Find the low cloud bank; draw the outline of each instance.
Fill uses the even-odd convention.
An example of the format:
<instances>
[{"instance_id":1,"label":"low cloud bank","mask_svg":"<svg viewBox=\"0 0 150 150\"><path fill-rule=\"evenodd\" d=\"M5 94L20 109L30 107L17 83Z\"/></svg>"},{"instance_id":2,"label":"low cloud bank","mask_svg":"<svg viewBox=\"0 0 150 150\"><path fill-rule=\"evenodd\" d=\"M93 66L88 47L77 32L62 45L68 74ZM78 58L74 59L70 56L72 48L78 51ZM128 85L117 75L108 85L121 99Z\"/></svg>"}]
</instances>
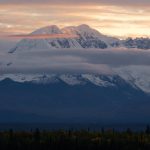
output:
<instances>
[{"instance_id":1,"label":"low cloud bank","mask_svg":"<svg viewBox=\"0 0 150 150\"><path fill-rule=\"evenodd\" d=\"M12 54L4 53L6 54L0 55L0 74L15 73L88 73L109 74L113 74L115 73L114 68L117 68L131 66L136 66L141 68L141 66L145 66L149 67L150 65L150 50L127 49L122 48L119 48L115 49L106 49L102 50L98 49L64 49L44 50L40 50L24 51L18 52L18 51Z\"/></svg>"}]
</instances>

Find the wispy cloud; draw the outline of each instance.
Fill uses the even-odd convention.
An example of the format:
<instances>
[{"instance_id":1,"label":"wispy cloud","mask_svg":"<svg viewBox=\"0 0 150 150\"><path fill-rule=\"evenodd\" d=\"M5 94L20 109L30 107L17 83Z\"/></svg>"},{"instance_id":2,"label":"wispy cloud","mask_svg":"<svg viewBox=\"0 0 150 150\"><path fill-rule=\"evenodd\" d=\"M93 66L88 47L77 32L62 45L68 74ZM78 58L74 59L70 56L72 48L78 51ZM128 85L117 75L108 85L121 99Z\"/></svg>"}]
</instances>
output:
<instances>
[{"instance_id":1,"label":"wispy cloud","mask_svg":"<svg viewBox=\"0 0 150 150\"><path fill-rule=\"evenodd\" d=\"M71 0L0 0L0 3L7 4L15 4L13 3L17 4L20 3L18 4L23 4L27 3L32 4L30 3L36 4L34 3L38 4L36 3L44 4L42 3L57 4L100 4L115 5L135 5L133 6L141 5L145 5L145 6L149 4L150 4L150 1L148 0L123 0L125 1L117 0L91 0L93 1L89 0L75 0L77 1Z\"/></svg>"},{"instance_id":2,"label":"wispy cloud","mask_svg":"<svg viewBox=\"0 0 150 150\"><path fill-rule=\"evenodd\" d=\"M128 0L124 1L116 0L111 0L107 1L101 0L102 1L96 0L92 1L86 0L77 1L69 0L51 0L43 1L33 0L29 1L17 0L0 0L0 32L6 32L14 34L25 34L29 33L38 28L49 25L55 24L61 27L73 25L88 24L92 27L97 29L101 32L108 35L119 36L150 36L150 19L149 21L150 15L150 7L149 9L150 2L149 0L145 1L137 0L130 1Z\"/></svg>"},{"instance_id":3,"label":"wispy cloud","mask_svg":"<svg viewBox=\"0 0 150 150\"><path fill-rule=\"evenodd\" d=\"M27 39L50 39L53 38L51 39L56 38L73 38L77 37L77 35L69 34L37 34L33 35L29 34L31 35L27 35L21 34L23 35L9 35L6 37L11 38L24 39L24 38Z\"/></svg>"}]
</instances>

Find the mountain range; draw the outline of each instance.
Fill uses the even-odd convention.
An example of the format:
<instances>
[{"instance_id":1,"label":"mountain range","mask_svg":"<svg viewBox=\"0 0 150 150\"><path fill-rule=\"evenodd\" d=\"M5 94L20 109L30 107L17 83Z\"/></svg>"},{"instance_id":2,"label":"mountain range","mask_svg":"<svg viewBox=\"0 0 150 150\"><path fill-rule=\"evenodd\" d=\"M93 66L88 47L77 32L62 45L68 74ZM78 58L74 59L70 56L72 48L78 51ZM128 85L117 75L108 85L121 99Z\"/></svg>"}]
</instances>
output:
<instances>
[{"instance_id":1,"label":"mountain range","mask_svg":"<svg viewBox=\"0 0 150 150\"><path fill-rule=\"evenodd\" d=\"M29 34L30 38L40 34L41 38L42 39L27 38L22 40L6 54L1 56L0 63L1 70L0 79L0 122L50 122L54 123L58 122L79 123L91 122L126 123L126 122L133 123L142 122L146 123L150 121L150 112L149 108L150 104L150 77L149 66L139 65L139 59L135 60L134 65L130 65L130 62L134 57L133 53L137 53L147 56L144 63L149 64L149 57L150 39L141 38L122 40L104 35L87 25L73 26L60 29L57 26L53 25L39 29ZM60 37L56 38L47 38L41 36L42 35L60 35L62 34L75 35L75 37L69 38ZM111 60L119 59L120 64L113 64ZM128 50L129 51L130 61L126 57ZM125 67L121 65L123 59L125 59ZM143 54L141 49L148 49ZM124 48L128 49L125 52ZM131 50L134 49L139 49L141 50ZM116 51L114 49L119 47Z\"/></svg>"}]
</instances>

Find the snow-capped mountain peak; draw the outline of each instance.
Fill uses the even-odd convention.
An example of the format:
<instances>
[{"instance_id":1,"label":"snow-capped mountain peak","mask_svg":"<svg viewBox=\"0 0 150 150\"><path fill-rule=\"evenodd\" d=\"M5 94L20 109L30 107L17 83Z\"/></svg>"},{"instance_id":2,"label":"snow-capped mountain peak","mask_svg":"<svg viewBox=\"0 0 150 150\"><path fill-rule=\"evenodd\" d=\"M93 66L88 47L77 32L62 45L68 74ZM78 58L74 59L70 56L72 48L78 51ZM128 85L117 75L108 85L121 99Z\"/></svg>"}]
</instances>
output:
<instances>
[{"instance_id":1,"label":"snow-capped mountain peak","mask_svg":"<svg viewBox=\"0 0 150 150\"><path fill-rule=\"evenodd\" d=\"M12 53L16 51L29 51L41 49L49 49L68 48L98 48L103 49L108 47L111 39L111 43L112 42L116 39L113 39L102 34L96 30L92 28L87 25L83 24L84 25L75 26L71 26L60 29L55 25L53 25L45 27L38 29L30 34L29 35L41 35L62 34L75 35L75 37L73 38L69 38L65 37L61 38L46 38L42 37L41 39L37 39L33 37L32 39L24 39L19 42L14 48L10 50L10 53Z\"/></svg>"},{"instance_id":2,"label":"snow-capped mountain peak","mask_svg":"<svg viewBox=\"0 0 150 150\"><path fill-rule=\"evenodd\" d=\"M50 25L52 26L48 26L35 30L37 31L32 32L31 35L42 34L61 34L62 33L60 29L55 25Z\"/></svg>"},{"instance_id":3,"label":"snow-capped mountain peak","mask_svg":"<svg viewBox=\"0 0 150 150\"><path fill-rule=\"evenodd\" d=\"M81 24L83 25L75 26L71 26L63 28L62 31L63 33L74 34L79 35L79 36L84 38L95 37L100 37L102 34L96 30L91 28L91 27L85 24Z\"/></svg>"},{"instance_id":4,"label":"snow-capped mountain peak","mask_svg":"<svg viewBox=\"0 0 150 150\"><path fill-rule=\"evenodd\" d=\"M78 26L78 28L85 29L89 29L90 27L90 26L86 24L82 24Z\"/></svg>"},{"instance_id":5,"label":"snow-capped mountain peak","mask_svg":"<svg viewBox=\"0 0 150 150\"><path fill-rule=\"evenodd\" d=\"M111 37L104 35L95 29L94 29L89 26L85 24L81 24L83 25L76 26L72 26L63 28L62 31L64 33L70 34L74 34L79 36L78 40L82 42L80 43L84 48L89 47L87 46L84 47L84 44L82 45L83 41L80 40L83 40L90 44L89 48L106 48L110 46L111 44L116 42L120 40L119 39ZM105 43L105 47L104 45Z\"/></svg>"},{"instance_id":6,"label":"snow-capped mountain peak","mask_svg":"<svg viewBox=\"0 0 150 150\"><path fill-rule=\"evenodd\" d=\"M88 25L83 24L78 26L77 25L77 29L82 33L87 34L90 36L96 37L100 37L102 34L96 30L88 26Z\"/></svg>"}]
</instances>

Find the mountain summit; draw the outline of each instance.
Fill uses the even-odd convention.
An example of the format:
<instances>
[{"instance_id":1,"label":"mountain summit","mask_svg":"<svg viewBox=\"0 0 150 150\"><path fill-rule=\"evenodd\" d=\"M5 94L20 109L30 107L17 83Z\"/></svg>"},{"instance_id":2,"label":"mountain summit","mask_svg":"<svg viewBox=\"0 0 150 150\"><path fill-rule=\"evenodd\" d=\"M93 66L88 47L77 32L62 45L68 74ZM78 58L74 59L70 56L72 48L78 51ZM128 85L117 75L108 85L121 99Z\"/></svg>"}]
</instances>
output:
<instances>
[{"instance_id":1,"label":"mountain summit","mask_svg":"<svg viewBox=\"0 0 150 150\"><path fill-rule=\"evenodd\" d=\"M61 34L62 33L60 29L55 25L50 25L52 26L48 26L35 30L37 31L32 32L31 35L36 34L34 35L39 34Z\"/></svg>"}]
</instances>

